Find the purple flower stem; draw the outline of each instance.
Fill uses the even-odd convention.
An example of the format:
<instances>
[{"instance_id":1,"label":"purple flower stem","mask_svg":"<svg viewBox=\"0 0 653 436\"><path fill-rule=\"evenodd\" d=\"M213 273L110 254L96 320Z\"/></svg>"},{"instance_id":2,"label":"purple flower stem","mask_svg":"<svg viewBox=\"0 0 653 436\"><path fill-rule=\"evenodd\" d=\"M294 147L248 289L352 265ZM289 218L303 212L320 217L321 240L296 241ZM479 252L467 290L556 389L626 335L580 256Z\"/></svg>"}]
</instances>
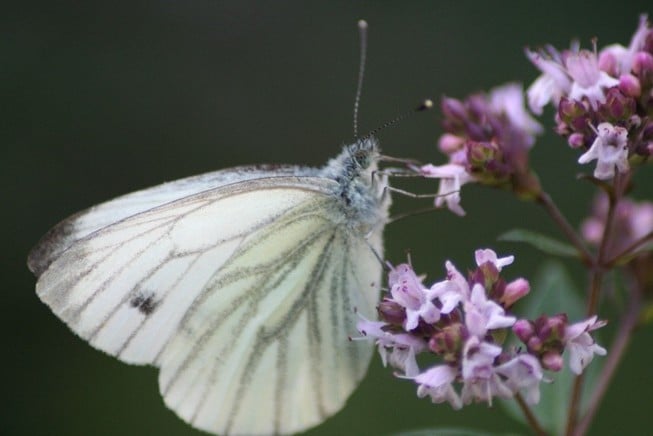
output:
<instances>
[{"instance_id":1,"label":"purple flower stem","mask_svg":"<svg viewBox=\"0 0 653 436\"><path fill-rule=\"evenodd\" d=\"M622 193L623 189L627 183L627 177L622 178L618 172L614 175L614 189L612 193L609 193L609 207L605 224L604 231L598 251L597 259L592 268L592 276L590 290L590 294L587 306L587 315L591 316L597 312L598 303L603 275L605 270L607 250L611 239L614 228L614 224L615 212Z\"/></svg>"},{"instance_id":2,"label":"purple flower stem","mask_svg":"<svg viewBox=\"0 0 653 436\"><path fill-rule=\"evenodd\" d=\"M590 264L591 270L590 288L586 312L589 317L597 312L598 304L603 277L606 267L606 263L605 259L614 226L614 220L616 208L624 188L628 182L628 177L622 177L616 172L613 180L614 188L612 192L608 192L609 196L609 207L604 228L604 231L595 261ZM569 410L566 431L566 435L570 436L574 435L578 417L582 388L585 374L581 374L575 378L569 404Z\"/></svg>"},{"instance_id":3,"label":"purple flower stem","mask_svg":"<svg viewBox=\"0 0 653 436\"><path fill-rule=\"evenodd\" d=\"M542 206L568 239L575 247L579 253L581 261L587 266L591 266L594 262L593 256L587 248L582 240L575 230L566 219L548 194L542 191L537 195L536 200Z\"/></svg>"},{"instance_id":4,"label":"purple flower stem","mask_svg":"<svg viewBox=\"0 0 653 436\"><path fill-rule=\"evenodd\" d=\"M584 373L579 375L575 378L569 403L568 420L567 419L566 435L570 436L574 434L574 430L578 416L579 405L584 378ZM599 262L592 268L590 289L588 303L588 313L594 313L593 311L598 301L598 297L603 278L603 270ZM608 221L610 221L610 215L613 215L613 210L612 205L608 216Z\"/></svg>"},{"instance_id":5,"label":"purple flower stem","mask_svg":"<svg viewBox=\"0 0 653 436\"><path fill-rule=\"evenodd\" d=\"M629 345L633 332L637 326L638 319L640 308L640 296L638 290L632 293L628 310L626 314L622 319L620 323L619 329L614 340L604 366L600 375L596 386L591 395L587 411L580 421L573 433L574 436L582 436L586 434L590 426L611 381Z\"/></svg>"},{"instance_id":6,"label":"purple flower stem","mask_svg":"<svg viewBox=\"0 0 653 436\"><path fill-rule=\"evenodd\" d=\"M620 253L605 263L606 268L610 268L621 262L625 258L626 258L635 252L638 248L647 243L653 240L653 230L640 239L634 242Z\"/></svg>"},{"instance_id":7,"label":"purple flower stem","mask_svg":"<svg viewBox=\"0 0 653 436\"><path fill-rule=\"evenodd\" d=\"M515 399L520 408L524 414L527 421L530 426L536 435L540 436L545 436L547 433L541 426L537 418L533 413L529 406L524 400L520 393L515 394Z\"/></svg>"},{"instance_id":8,"label":"purple flower stem","mask_svg":"<svg viewBox=\"0 0 653 436\"><path fill-rule=\"evenodd\" d=\"M579 375L575 378L571 396L569 406L568 418L567 423L565 435L572 436L574 433L574 428L575 428L577 419L579 406L580 396L584 379L584 373Z\"/></svg>"}]
</instances>

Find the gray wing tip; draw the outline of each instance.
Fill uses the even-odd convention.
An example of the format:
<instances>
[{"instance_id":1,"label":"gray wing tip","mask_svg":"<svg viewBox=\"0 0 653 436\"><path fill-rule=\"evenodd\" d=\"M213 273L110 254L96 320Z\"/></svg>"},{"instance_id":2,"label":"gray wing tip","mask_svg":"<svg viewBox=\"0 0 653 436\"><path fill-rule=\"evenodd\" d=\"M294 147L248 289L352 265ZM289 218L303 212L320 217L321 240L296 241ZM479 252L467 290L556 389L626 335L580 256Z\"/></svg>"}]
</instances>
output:
<instances>
[{"instance_id":1,"label":"gray wing tip","mask_svg":"<svg viewBox=\"0 0 653 436\"><path fill-rule=\"evenodd\" d=\"M70 244L70 237L74 232L74 223L79 214L75 214L59 223L49 230L29 252L27 260L27 265L30 271L38 278L50 265Z\"/></svg>"}]
</instances>

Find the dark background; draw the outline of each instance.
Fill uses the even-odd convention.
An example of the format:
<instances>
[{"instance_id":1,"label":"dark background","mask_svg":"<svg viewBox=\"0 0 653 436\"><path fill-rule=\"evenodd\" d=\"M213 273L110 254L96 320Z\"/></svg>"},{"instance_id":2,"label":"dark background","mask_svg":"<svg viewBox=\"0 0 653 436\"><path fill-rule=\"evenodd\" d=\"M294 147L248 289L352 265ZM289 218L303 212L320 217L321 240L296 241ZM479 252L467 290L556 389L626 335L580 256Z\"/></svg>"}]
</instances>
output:
<instances>
[{"instance_id":1,"label":"dark background","mask_svg":"<svg viewBox=\"0 0 653 436\"><path fill-rule=\"evenodd\" d=\"M444 94L459 97L515 79L530 84L538 74L523 55L523 48L549 42L563 48L575 36L588 48L591 37L599 36L599 46L617 42L627 45L648 2L451 2L292 2L141 1L25 2L4 8L0 21L1 164L0 185L3 191L2 232L2 394L0 433L32 435L198 435L165 407L158 393L155 369L129 366L95 350L76 337L35 297L33 277L24 264L28 250L48 228L69 214L122 193L201 172L248 163L281 162L320 166L352 137L352 108L358 59L357 19L370 21L368 70L361 107L362 130L372 129L429 96L437 99ZM506 271L506 277L532 276L543 257L529 247L496 243L495 236L515 226L527 226L558 236L557 231L535 205L515 201L507 194L468 185L462 199L469 216L461 219L445 211L406 219L387 228L387 258L399 264L409 248L417 271L428 272L431 281L442 277L444 259L453 259L462 270L473 264L473 249L486 246L517 255L517 264ZM433 425L456 425L496 431L526 431L497 409L478 404L458 413L416 398L414 384L393 377L376 356L370 372L342 412L308 434L381 434ZM650 424L651 330L639 332L597 418L593 434L637 434ZM591 198L592 187L576 180L578 155L550 132L536 145L531 158L546 187L575 225L582 219ZM438 110L411 118L379 135L386 154L443 163L436 149L440 115ZM637 196L651 198L651 175L637 178ZM397 198L394 211L416 209L430 203ZM402 185L420 192L435 192L436 182ZM583 272L570 262L578 286L585 286ZM552 124L550 111L542 119L549 132Z\"/></svg>"}]
</instances>

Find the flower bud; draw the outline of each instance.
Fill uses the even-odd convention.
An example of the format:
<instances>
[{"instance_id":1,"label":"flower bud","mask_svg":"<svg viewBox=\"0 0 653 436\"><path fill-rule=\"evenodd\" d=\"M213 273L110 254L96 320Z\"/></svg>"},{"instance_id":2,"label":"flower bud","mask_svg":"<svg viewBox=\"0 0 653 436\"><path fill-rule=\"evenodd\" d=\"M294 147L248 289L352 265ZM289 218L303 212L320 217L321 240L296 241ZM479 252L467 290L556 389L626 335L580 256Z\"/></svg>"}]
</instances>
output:
<instances>
[{"instance_id":1,"label":"flower bud","mask_svg":"<svg viewBox=\"0 0 653 436\"><path fill-rule=\"evenodd\" d=\"M543 367L548 370L555 371L560 371L563 367L564 362L562 357L559 352L550 351L545 353L541 358L541 362Z\"/></svg>"},{"instance_id":2,"label":"flower bud","mask_svg":"<svg viewBox=\"0 0 653 436\"><path fill-rule=\"evenodd\" d=\"M536 336L532 336L527 342L526 344L528 348L528 350L534 352L538 352L542 350L543 344L541 340L541 339Z\"/></svg>"},{"instance_id":3,"label":"flower bud","mask_svg":"<svg viewBox=\"0 0 653 436\"><path fill-rule=\"evenodd\" d=\"M529 282L523 278L519 278L511 282L506 285L503 295L499 301L507 308L513 305L517 301L529 293L530 289Z\"/></svg>"},{"instance_id":4,"label":"flower bud","mask_svg":"<svg viewBox=\"0 0 653 436\"><path fill-rule=\"evenodd\" d=\"M381 319L391 324L402 325L406 318L405 309L401 305L394 301L387 299L383 299L379 304L377 308L379 314Z\"/></svg>"},{"instance_id":5,"label":"flower bud","mask_svg":"<svg viewBox=\"0 0 653 436\"><path fill-rule=\"evenodd\" d=\"M633 62L633 71L640 79L644 79L647 75L653 73L653 57L650 53L639 51L635 56Z\"/></svg>"},{"instance_id":6,"label":"flower bud","mask_svg":"<svg viewBox=\"0 0 653 436\"><path fill-rule=\"evenodd\" d=\"M653 140L653 121L649 121L643 126L642 131L642 139L647 140Z\"/></svg>"},{"instance_id":7,"label":"flower bud","mask_svg":"<svg viewBox=\"0 0 653 436\"><path fill-rule=\"evenodd\" d=\"M488 104L485 95L476 93L469 96L466 100L470 113L476 120L482 119L484 117L488 114L489 110Z\"/></svg>"},{"instance_id":8,"label":"flower bud","mask_svg":"<svg viewBox=\"0 0 653 436\"><path fill-rule=\"evenodd\" d=\"M564 337L565 331L567 324L567 316L564 314L558 314L550 317L542 316L536 322L538 336L545 342L550 342L560 340Z\"/></svg>"},{"instance_id":9,"label":"flower bud","mask_svg":"<svg viewBox=\"0 0 653 436\"><path fill-rule=\"evenodd\" d=\"M603 50L599 55L598 61L598 65L599 69L605 72L611 76L616 77L618 73L618 62L615 53L609 50Z\"/></svg>"},{"instance_id":10,"label":"flower bud","mask_svg":"<svg viewBox=\"0 0 653 436\"><path fill-rule=\"evenodd\" d=\"M619 77L619 90L627 96L638 98L641 94L641 84L638 78L631 74L624 74Z\"/></svg>"},{"instance_id":11,"label":"flower bud","mask_svg":"<svg viewBox=\"0 0 653 436\"><path fill-rule=\"evenodd\" d=\"M499 152L498 147L490 143L486 142L471 142L471 140L468 144L468 155L467 153L468 162L475 166L481 166L491 160L495 159Z\"/></svg>"},{"instance_id":12,"label":"flower bud","mask_svg":"<svg viewBox=\"0 0 653 436\"><path fill-rule=\"evenodd\" d=\"M514 325L512 326L512 330L519 339L526 344L529 340L535 333L535 328L531 321L525 319L521 319L516 321Z\"/></svg>"},{"instance_id":13,"label":"flower bud","mask_svg":"<svg viewBox=\"0 0 653 436\"><path fill-rule=\"evenodd\" d=\"M475 277L471 277L473 282L479 283L485 287L485 289L491 289L494 285L499 279L499 271L495 263L488 261L483 263L478 267L476 271L479 274Z\"/></svg>"},{"instance_id":14,"label":"flower bud","mask_svg":"<svg viewBox=\"0 0 653 436\"><path fill-rule=\"evenodd\" d=\"M588 110L581 102L563 97L560 101L558 107L558 115L561 122L570 126L572 130L579 131L585 130L590 119Z\"/></svg>"},{"instance_id":15,"label":"flower bud","mask_svg":"<svg viewBox=\"0 0 653 436\"><path fill-rule=\"evenodd\" d=\"M462 346L464 339L464 329L463 325L459 323L455 323L444 328L431 336L428 343L428 346L431 351L437 354L442 355L446 361L455 361Z\"/></svg>"},{"instance_id":16,"label":"flower bud","mask_svg":"<svg viewBox=\"0 0 653 436\"><path fill-rule=\"evenodd\" d=\"M577 133L572 133L568 138L568 143L570 147L574 148L578 148L582 147L585 143L585 138L583 134L576 132Z\"/></svg>"},{"instance_id":17,"label":"flower bud","mask_svg":"<svg viewBox=\"0 0 653 436\"><path fill-rule=\"evenodd\" d=\"M445 154L449 155L459 150L463 145L465 141L462 137L449 133L444 133L439 139L438 144L438 148Z\"/></svg>"},{"instance_id":18,"label":"flower bud","mask_svg":"<svg viewBox=\"0 0 653 436\"><path fill-rule=\"evenodd\" d=\"M466 108L462 102L456 99L446 97L442 99L441 106L442 111L445 117L449 118L453 121L464 122L468 117Z\"/></svg>"},{"instance_id":19,"label":"flower bud","mask_svg":"<svg viewBox=\"0 0 653 436\"><path fill-rule=\"evenodd\" d=\"M636 104L634 99L623 94L618 87L609 88L606 94L606 101L598 107L598 111L603 118L603 121L608 121L614 124L618 124L618 122L627 120L636 110Z\"/></svg>"}]
</instances>

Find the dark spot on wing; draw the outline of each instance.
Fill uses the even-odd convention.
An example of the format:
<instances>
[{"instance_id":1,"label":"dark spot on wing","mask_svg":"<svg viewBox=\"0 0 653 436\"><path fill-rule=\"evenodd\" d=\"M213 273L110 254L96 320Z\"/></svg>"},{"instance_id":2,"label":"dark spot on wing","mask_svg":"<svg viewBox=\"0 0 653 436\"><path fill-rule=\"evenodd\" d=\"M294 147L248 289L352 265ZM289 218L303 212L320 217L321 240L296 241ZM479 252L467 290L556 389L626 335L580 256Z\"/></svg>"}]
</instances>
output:
<instances>
[{"instance_id":1,"label":"dark spot on wing","mask_svg":"<svg viewBox=\"0 0 653 436\"><path fill-rule=\"evenodd\" d=\"M136 308L143 314L148 315L152 313L158 306L159 302L154 300L154 293L150 292L149 293L139 292L131 299L129 303L131 307Z\"/></svg>"}]
</instances>

